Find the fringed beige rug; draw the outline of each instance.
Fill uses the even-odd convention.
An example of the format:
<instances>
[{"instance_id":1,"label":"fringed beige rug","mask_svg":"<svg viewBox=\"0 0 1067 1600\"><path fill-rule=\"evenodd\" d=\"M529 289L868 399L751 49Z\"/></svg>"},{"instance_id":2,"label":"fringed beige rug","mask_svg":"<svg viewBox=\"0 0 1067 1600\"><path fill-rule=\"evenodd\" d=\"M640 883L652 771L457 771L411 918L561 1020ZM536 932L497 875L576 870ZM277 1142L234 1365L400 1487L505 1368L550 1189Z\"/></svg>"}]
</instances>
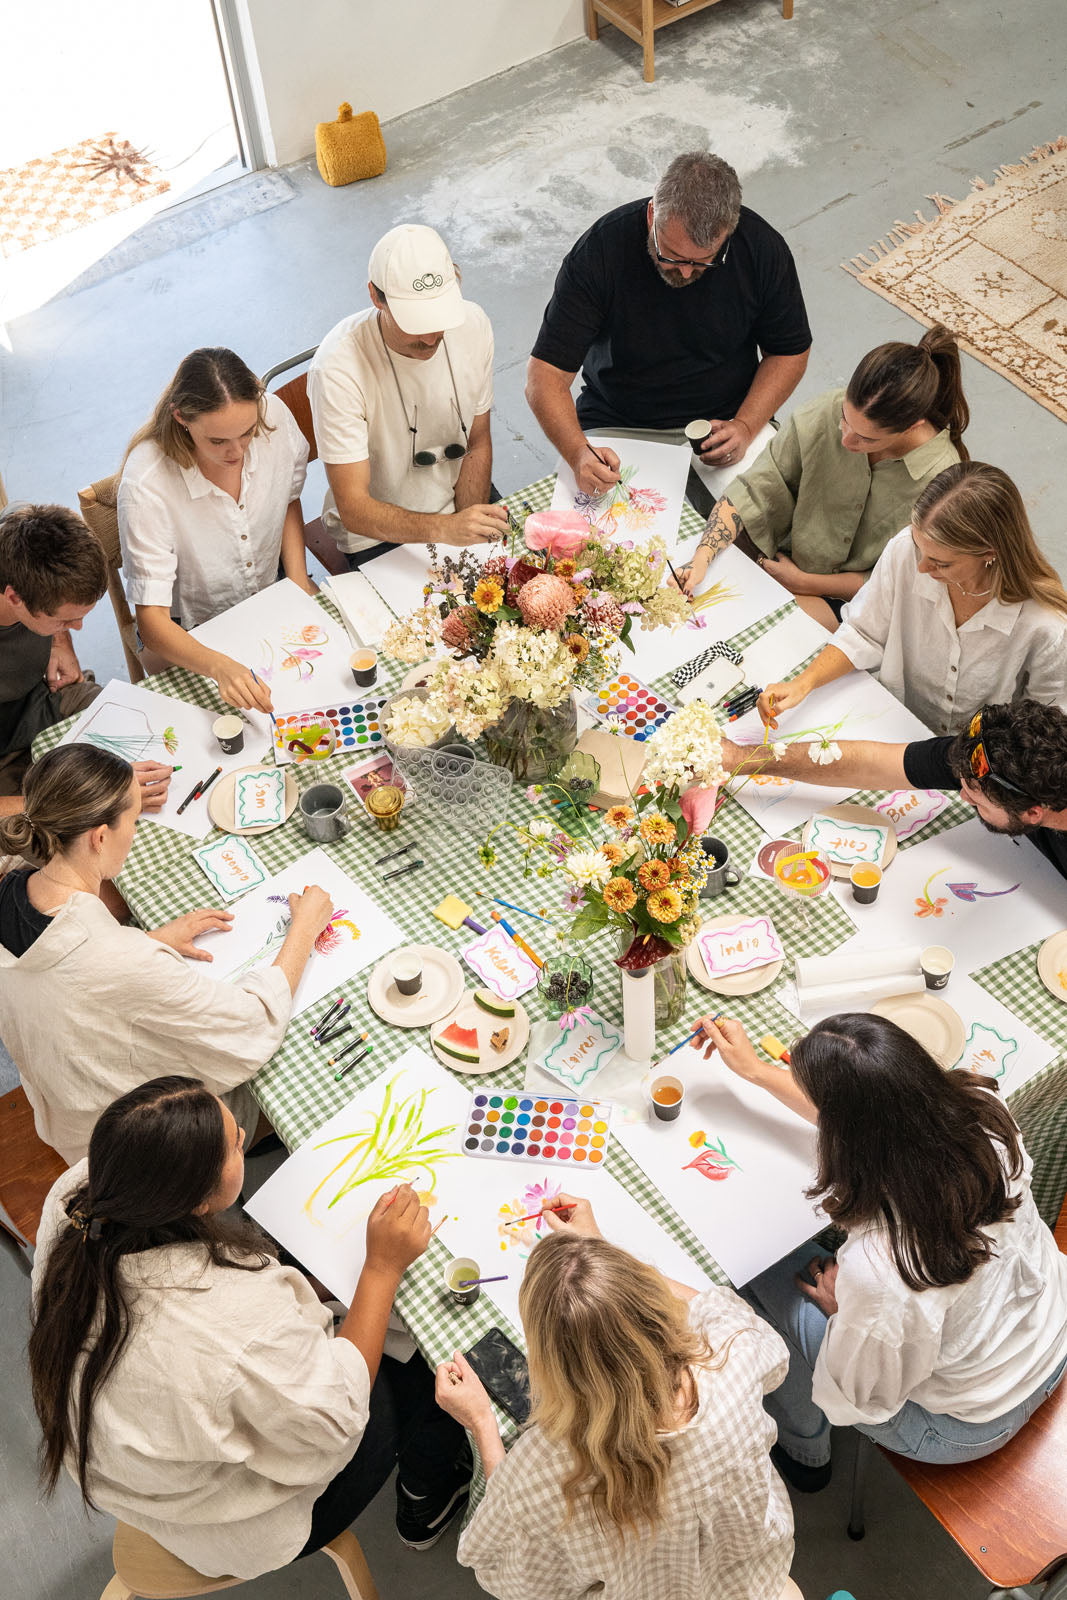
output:
<instances>
[{"instance_id":1,"label":"fringed beige rug","mask_svg":"<svg viewBox=\"0 0 1067 1600\"><path fill-rule=\"evenodd\" d=\"M1021 163L1000 168L991 186L976 177L971 194L960 203L940 194L929 196L939 215L929 222L917 210L915 222L897 222L889 234L844 267L863 284L928 325L939 321L955 332L963 347L1067 422L1067 137L1034 149Z\"/></svg>"},{"instance_id":2,"label":"fringed beige rug","mask_svg":"<svg viewBox=\"0 0 1067 1600\"><path fill-rule=\"evenodd\" d=\"M18 252L166 192L171 182L153 163L149 154L112 131L103 135L0 172L0 256L10 257Z\"/></svg>"}]
</instances>

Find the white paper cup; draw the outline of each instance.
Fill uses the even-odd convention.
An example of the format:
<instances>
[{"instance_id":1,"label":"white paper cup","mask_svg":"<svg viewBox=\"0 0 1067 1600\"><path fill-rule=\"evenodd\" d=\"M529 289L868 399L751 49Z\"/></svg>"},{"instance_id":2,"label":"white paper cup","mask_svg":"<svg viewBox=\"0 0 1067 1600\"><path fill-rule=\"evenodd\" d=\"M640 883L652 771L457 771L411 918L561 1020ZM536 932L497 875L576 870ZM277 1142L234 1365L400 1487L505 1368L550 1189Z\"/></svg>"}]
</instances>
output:
<instances>
[{"instance_id":1,"label":"white paper cup","mask_svg":"<svg viewBox=\"0 0 1067 1600\"><path fill-rule=\"evenodd\" d=\"M934 945L924 948L920 957L920 965L927 988L931 990L940 990L947 986L955 964L954 954L947 947Z\"/></svg>"},{"instance_id":2,"label":"white paper cup","mask_svg":"<svg viewBox=\"0 0 1067 1600\"><path fill-rule=\"evenodd\" d=\"M454 1258L444 1271L444 1285L456 1305L471 1305L480 1297L480 1285L475 1285L467 1289L460 1289L455 1286L460 1280L477 1278L481 1276L478 1264L471 1258Z\"/></svg>"}]
</instances>

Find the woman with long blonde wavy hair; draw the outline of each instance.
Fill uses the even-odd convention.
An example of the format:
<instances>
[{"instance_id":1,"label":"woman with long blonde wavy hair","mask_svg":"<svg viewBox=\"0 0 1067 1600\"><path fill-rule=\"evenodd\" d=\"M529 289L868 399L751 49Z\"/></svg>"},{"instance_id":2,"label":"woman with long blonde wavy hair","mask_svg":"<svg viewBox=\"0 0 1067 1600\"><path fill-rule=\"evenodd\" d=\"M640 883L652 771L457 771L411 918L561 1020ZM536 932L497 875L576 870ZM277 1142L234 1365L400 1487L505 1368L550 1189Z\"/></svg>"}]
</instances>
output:
<instances>
[{"instance_id":1,"label":"woman with long blonde wavy hair","mask_svg":"<svg viewBox=\"0 0 1067 1600\"><path fill-rule=\"evenodd\" d=\"M760 716L772 727L814 689L854 669L869 670L935 734L956 734L967 726L977 707L1029 698L1067 710L1067 591L1037 544L1018 488L1001 468L969 460L946 468L917 497L909 525L889 542L830 643L792 681L768 684L759 701Z\"/></svg>"},{"instance_id":2,"label":"woman with long blonde wavy hair","mask_svg":"<svg viewBox=\"0 0 1067 1600\"><path fill-rule=\"evenodd\" d=\"M461 1352L437 1369L437 1402L470 1430L489 1480L485 1498L459 1542L458 1560L473 1569L482 1588L504 1600L570 1600L600 1592L621 1600L773 1600L799 1594L787 1577L793 1548L789 1499L768 1457L774 1434L763 1409L763 1395L783 1381L788 1359L782 1341L730 1290L713 1286L700 1293L675 1282L600 1236L589 1202L561 1194L544 1213L550 1233L532 1250L518 1299L528 1346L532 1407L529 1426L506 1455L486 1391Z\"/></svg>"}]
</instances>

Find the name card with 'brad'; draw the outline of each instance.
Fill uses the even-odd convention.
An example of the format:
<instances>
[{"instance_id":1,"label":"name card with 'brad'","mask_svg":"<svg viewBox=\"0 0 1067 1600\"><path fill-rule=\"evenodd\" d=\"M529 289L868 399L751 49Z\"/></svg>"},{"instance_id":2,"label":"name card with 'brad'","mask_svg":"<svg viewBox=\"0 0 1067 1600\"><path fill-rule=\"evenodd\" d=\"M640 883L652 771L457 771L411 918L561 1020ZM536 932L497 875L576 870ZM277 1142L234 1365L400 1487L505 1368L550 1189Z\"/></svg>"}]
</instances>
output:
<instances>
[{"instance_id":1,"label":"name card with 'brad'","mask_svg":"<svg viewBox=\"0 0 1067 1600\"><path fill-rule=\"evenodd\" d=\"M502 1000L514 1000L535 986L539 972L534 964L498 926L494 926L468 946L462 953L463 958L472 969Z\"/></svg>"}]
</instances>

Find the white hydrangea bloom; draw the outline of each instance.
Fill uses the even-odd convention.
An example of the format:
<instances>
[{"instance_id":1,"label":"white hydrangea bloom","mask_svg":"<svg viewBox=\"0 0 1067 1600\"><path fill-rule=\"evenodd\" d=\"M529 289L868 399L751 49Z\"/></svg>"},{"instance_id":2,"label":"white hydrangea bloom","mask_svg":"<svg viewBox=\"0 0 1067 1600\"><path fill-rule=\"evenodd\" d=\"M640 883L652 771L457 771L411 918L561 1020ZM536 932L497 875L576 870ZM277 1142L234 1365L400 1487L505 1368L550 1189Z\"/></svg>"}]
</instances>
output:
<instances>
[{"instance_id":1,"label":"white hydrangea bloom","mask_svg":"<svg viewBox=\"0 0 1067 1600\"><path fill-rule=\"evenodd\" d=\"M710 705L697 699L673 714L648 742L649 754L642 773L643 781L663 788L683 790L693 786L712 787L722 783L726 777L721 760L721 731Z\"/></svg>"}]
</instances>

